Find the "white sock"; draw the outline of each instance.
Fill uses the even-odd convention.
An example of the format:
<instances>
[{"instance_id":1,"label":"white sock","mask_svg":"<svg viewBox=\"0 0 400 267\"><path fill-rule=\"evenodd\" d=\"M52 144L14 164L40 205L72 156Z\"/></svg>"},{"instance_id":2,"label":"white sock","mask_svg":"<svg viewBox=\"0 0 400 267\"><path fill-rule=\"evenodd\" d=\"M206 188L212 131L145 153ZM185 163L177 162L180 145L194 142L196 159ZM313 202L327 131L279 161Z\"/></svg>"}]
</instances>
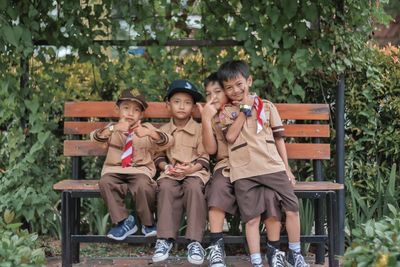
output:
<instances>
[{"instance_id":1,"label":"white sock","mask_svg":"<svg viewBox=\"0 0 400 267\"><path fill-rule=\"evenodd\" d=\"M262 262L261 254L259 253L254 253L250 255L252 265L253 264L261 264Z\"/></svg>"},{"instance_id":2,"label":"white sock","mask_svg":"<svg viewBox=\"0 0 400 267\"><path fill-rule=\"evenodd\" d=\"M289 242L289 249L290 249L296 252L296 253L300 253L301 251L301 249L300 242Z\"/></svg>"}]
</instances>

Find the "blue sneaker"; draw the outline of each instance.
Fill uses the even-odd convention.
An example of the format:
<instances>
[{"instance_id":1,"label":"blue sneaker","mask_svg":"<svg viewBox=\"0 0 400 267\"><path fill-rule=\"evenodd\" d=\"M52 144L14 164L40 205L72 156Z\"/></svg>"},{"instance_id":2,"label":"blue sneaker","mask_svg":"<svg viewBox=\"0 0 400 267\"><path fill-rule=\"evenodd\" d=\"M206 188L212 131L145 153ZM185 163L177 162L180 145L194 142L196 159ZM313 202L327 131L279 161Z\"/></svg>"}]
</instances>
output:
<instances>
[{"instance_id":1,"label":"blue sneaker","mask_svg":"<svg viewBox=\"0 0 400 267\"><path fill-rule=\"evenodd\" d=\"M123 240L129 235L131 235L137 232L138 228L132 215L129 215L128 218L121 222L116 226L114 227L108 232L107 237L115 240L119 240L119 241Z\"/></svg>"},{"instance_id":2,"label":"blue sneaker","mask_svg":"<svg viewBox=\"0 0 400 267\"><path fill-rule=\"evenodd\" d=\"M157 229L155 224L152 226L148 226L142 225L142 233L143 233L145 237L149 237L156 236L157 234Z\"/></svg>"}]
</instances>

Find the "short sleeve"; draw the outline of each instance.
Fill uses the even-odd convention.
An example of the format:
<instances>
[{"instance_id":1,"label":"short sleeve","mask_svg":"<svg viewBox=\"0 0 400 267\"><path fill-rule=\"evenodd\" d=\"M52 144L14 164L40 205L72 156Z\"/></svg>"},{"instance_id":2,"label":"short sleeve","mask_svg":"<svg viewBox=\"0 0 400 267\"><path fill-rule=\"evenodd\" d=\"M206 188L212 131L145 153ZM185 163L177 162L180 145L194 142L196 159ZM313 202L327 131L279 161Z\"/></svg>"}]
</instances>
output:
<instances>
[{"instance_id":1,"label":"short sleeve","mask_svg":"<svg viewBox=\"0 0 400 267\"><path fill-rule=\"evenodd\" d=\"M269 110L269 114L270 126L272 130L274 137L284 137L284 128L280 116L276 107L273 103L269 102L267 102L266 105L266 109Z\"/></svg>"}]
</instances>

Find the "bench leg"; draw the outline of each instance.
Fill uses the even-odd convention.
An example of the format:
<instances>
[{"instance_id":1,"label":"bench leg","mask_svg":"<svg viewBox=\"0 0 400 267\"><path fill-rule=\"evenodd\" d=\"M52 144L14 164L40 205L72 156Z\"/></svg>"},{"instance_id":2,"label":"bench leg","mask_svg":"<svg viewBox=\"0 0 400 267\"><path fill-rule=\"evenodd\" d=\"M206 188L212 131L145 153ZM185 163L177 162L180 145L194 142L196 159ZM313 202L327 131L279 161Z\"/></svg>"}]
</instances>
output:
<instances>
[{"instance_id":1,"label":"bench leg","mask_svg":"<svg viewBox=\"0 0 400 267\"><path fill-rule=\"evenodd\" d=\"M315 202L315 234L318 235L325 235L324 224L325 214L323 205L324 205L323 199L316 199ZM315 263L318 264L324 264L325 262L325 247L324 243L317 243L316 250L315 259Z\"/></svg>"},{"instance_id":2,"label":"bench leg","mask_svg":"<svg viewBox=\"0 0 400 267\"><path fill-rule=\"evenodd\" d=\"M72 216L73 214L72 222L73 220L72 227L73 227L72 232L74 234L79 234L80 232L80 215L81 203L80 198L73 198L73 208L71 211ZM72 262L75 263L79 263L79 259L80 243L74 242L72 242L72 249L71 247L72 253Z\"/></svg>"},{"instance_id":3,"label":"bench leg","mask_svg":"<svg viewBox=\"0 0 400 267\"><path fill-rule=\"evenodd\" d=\"M71 250L72 246L71 237L72 232L71 223L72 223L71 216L72 203L71 192L67 191L63 191L62 194L62 206L61 210L62 214L62 241L61 239L62 247L62 267L71 267L72 265L72 255Z\"/></svg>"},{"instance_id":4,"label":"bench leg","mask_svg":"<svg viewBox=\"0 0 400 267\"><path fill-rule=\"evenodd\" d=\"M329 255L329 266L334 267L338 267L339 263L337 259L335 258L337 254L335 253L337 252L335 238L335 236L337 240L337 236L338 230L334 230L338 227L336 226L335 225L334 219L338 217L336 216L335 215L335 211L337 207L336 198L336 193L334 192L329 192L326 197L327 197L327 209L328 231L328 235Z\"/></svg>"}]
</instances>

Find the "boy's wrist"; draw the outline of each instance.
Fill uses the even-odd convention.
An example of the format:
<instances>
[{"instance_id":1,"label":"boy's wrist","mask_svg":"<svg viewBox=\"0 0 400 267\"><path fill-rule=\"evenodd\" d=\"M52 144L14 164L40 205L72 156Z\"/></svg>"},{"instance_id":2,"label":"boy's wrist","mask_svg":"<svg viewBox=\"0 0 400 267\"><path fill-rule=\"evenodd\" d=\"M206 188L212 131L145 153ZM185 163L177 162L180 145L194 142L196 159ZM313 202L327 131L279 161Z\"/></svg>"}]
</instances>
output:
<instances>
[{"instance_id":1,"label":"boy's wrist","mask_svg":"<svg viewBox=\"0 0 400 267\"><path fill-rule=\"evenodd\" d=\"M244 104L240 104L239 108L240 112L245 113L243 114L247 117L251 117L252 115L252 107L249 105Z\"/></svg>"}]
</instances>

